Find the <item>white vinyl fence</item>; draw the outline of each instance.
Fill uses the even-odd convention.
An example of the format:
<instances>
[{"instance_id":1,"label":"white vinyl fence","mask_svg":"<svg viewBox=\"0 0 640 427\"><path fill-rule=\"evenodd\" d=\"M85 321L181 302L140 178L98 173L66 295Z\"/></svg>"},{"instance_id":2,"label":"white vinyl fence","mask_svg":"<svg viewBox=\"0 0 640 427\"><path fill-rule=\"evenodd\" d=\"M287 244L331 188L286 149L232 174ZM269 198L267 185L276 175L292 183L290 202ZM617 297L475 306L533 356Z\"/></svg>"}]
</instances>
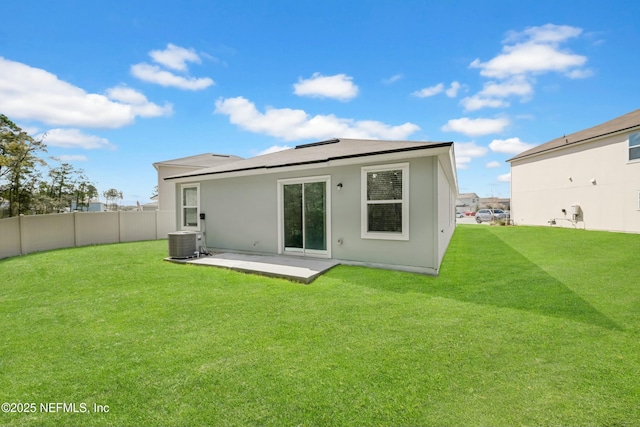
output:
<instances>
[{"instance_id":1,"label":"white vinyl fence","mask_svg":"<svg viewBox=\"0 0 640 427\"><path fill-rule=\"evenodd\" d=\"M98 244L165 239L169 233L176 230L175 211L123 211L121 212L79 212L59 214L24 216L0 219L0 259L8 257L46 250Z\"/></svg>"}]
</instances>

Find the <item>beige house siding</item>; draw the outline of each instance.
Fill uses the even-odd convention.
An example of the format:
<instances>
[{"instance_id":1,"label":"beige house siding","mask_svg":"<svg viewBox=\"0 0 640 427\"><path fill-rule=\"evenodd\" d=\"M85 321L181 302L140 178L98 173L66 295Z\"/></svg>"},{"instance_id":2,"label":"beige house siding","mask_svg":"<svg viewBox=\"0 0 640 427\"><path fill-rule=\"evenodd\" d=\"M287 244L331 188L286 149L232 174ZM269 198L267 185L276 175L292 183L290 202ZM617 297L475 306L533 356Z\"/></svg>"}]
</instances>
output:
<instances>
[{"instance_id":1,"label":"beige house siding","mask_svg":"<svg viewBox=\"0 0 640 427\"><path fill-rule=\"evenodd\" d=\"M550 221L555 220L555 226L602 230L630 232L640 233L640 212L638 204L640 185L640 161L628 161L628 132L589 141L511 161L511 199L512 217L516 224L537 225L550 225ZM580 205L580 215L573 222L572 205ZM562 209L566 210L566 215L562 213Z\"/></svg>"}]
</instances>

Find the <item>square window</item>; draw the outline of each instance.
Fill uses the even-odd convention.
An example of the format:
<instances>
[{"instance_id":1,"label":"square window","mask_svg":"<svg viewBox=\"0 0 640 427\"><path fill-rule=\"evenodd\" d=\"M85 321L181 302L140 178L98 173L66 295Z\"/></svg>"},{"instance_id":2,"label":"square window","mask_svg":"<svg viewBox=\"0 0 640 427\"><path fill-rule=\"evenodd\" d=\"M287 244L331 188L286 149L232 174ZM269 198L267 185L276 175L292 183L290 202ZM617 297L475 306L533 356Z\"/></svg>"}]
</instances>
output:
<instances>
[{"instance_id":1,"label":"square window","mask_svg":"<svg viewBox=\"0 0 640 427\"><path fill-rule=\"evenodd\" d=\"M409 193L409 163L388 165L370 166L361 168L361 184L362 188L361 203L361 238L396 240L409 240L409 234L408 197Z\"/></svg>"}]
</instances>

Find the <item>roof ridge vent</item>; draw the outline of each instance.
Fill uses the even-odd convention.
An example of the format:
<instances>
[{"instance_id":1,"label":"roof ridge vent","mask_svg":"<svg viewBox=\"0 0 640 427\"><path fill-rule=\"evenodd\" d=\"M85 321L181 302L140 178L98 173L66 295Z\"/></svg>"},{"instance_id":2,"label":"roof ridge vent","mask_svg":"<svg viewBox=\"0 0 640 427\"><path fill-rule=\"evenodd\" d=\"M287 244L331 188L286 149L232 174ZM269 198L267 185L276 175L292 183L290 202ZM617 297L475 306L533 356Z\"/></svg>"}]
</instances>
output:
<instances>
[{"instance_id":1,"label":"roof ridge vent","mask_svg":"<svg viewBox=\"0 0 640 427\"><path fill-rule=\"evenodd\" d=\"M295 149L299 149L317 146L323 145L332 144L340 142L340 139L336 138L334 139L333 139L322 141L305 144L303 144L295 146Z\"/></svg>"}]
</instances>

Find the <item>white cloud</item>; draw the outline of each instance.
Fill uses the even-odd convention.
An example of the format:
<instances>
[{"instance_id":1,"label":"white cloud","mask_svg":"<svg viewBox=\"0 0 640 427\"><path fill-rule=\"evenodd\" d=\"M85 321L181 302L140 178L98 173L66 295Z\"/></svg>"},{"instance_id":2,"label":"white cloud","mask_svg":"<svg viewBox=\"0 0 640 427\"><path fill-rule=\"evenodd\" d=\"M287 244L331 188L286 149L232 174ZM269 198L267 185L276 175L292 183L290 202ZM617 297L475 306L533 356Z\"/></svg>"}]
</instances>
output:
<instances>
[{"instance_id":1,"label":"white cloud","mask_svg":"<svg viewBox=\"0 0 640 427\"><path fill-rule=\"evenodd\" d=\"M506 107L510 105L507 101L499 99L482 97L479 93L470 97L463 98L460 102L463 107L465 111L475 111L486 107L497 108L502 107Z\"/></svg>"},{"instance_id":2,"label":"white cloud","mask_svg":"<svg viewBox=\"0 0 640 427\"><path fill-rule=\"evenodd\" d=\"M333 115L319 115L311 116L304 111L285 108L279 109L267 107L264 113L257 110L255 104L243 97L223 98L216 101L215 113L227 115L231 123L251 132L271 135L289 141L304 139L327 139L336 137L372 139L406 139L409 135L421 129L416 125L408 122L397 126L392 126L378 121L366 120L359 121L345 118L339 118Z\"/></svg>"},{"instance_id":3,"label":"white cloud","mask_svg":"<svg viewBox=\"0 0 640 427\"><path fill-rule=\"evenodd\" d=\"M473 142L469 142L467 143L455 143L454 147L456 160L456 167L460 169L467 169L470 162L476 157L481 157L485 155L488 151L486 147L478 146Z\"/></svg>"},{"instance_id":4,"label":"white cloud","mask_svg":"<svg viewBox=\"0 0 640 427\"><path fill-rule=\"evenodd\" d=\"M0 57L0 111L14 119L33 120L39 121L56 126L70 126L112 128L118 128L134 122L136 114L131 106L124 103L114 102L104 95L89 93L60 79L50 72Z\"/></svg>"},{"instance_id":5,"label":"white cloud","mask_svg":"<svg viewBox=\"0 0 640 427\"><path fill-rule=\"evenodd\" d=\"M433 86L424 88L418 91L413 92L412 95L421 98L431 97L444 92L447 97L453 98L457 96L458 92L462 87L460 83L454 80L446 90L444 83L439 83Z\"/></svg>"},{"instance_id":6,"label":"white cloud","mask_svg":"<svg viewBox=\"0 0 640 427\"><path fill-rule=\"evenodd\" d=\"M399 73L400 74L396 74L388 78L383 80L383 83L386 84L392 84L400 80L404 77L403 74Z\"/></svg>"},{"instance_id":7,"label":"white cloud","mask_svg":"<svg viewBox=\"0 0 640 427\"><path fill-rule=\"evenodd\" d=\"M57 159L62 162L86 161L88 161L87 157L83 155L62 155L57 158Z\"/></svg>"},{"instance_id":8,"label":"white cloud","mask_svg":"<svg viewBox=\"0 0 640 427\"><path fill-rule=\"evenodd\" d=\"M147 82L157 84L166 87L174 87L176 88L195 91L204 89L216 83L212 79L207 77L201 78L187 77L176 75L157 66L144 63L140 63L131 66L131 73L139 79Z\"/></svg>"},{"instance_id":9,"label":"white cloud","mask_svg":"<svg viewBox=\"0 0 640 427\"><path fill-rule=\"evenodd\" d=\"M56 128L48 131L44 134L37 135L36 138L39 139L44 137L44 141L45 145L66 148L78 148L90 150L95 149L101 149L105 148L110 149L116 148L106 139L93 135L86 134L77 129L66 129Z\"/></svg>"},{"instance_id":10,"label":"white cloud","mask_svg":"<svg viewBox=\"0 0 640 427\"><path fill-rule=\"evenodd\" d=\"M110 99L124 103L129 104L136 115L143 117L148 117L167 116L173 114L173 108L171 104L167 103L162 107L154 103L148 101L145 95L131 88L123 86L118 86L107 90L106 93Z\"/></svg>"},{"instance_id":11,"label":"white cloud","mask_svg":"<svg viewBox=\"0 0 640 427\"><path fill-rule=\"evenodd\" d=\"M180 71L187 71L187 62L201 63L201 60L197 53L192 49L188 49L168 43L166 50L152 50L149 54L154 61L165 66L165 67Z\"/></svg>"},{"instance_id":12,"label":"white cloud","mask_svg":"<svg viewBox=\"0 0 640 427\"><path fill-rule=\"evenodd\" d=\"M486 62L475 59L470 66L481 70L480 74L487 77L500 78L506 78L514 75L529 74L539 74L549 72L563 72L567 73L583 66L587 60L586 56L578 55L566 50L561 50L559 44L573 37L577 37L582 32L580 28L547 24L540 27L531 27L520 33L512 32L504 43L523 41L512 45L505 45L500 54Z\"/></svg>"},{"instance_id":13,"label":"white cloud","mask_svg":"<svg viewBox=\"0 0 640 427\"><path fill-rule=\"evenodd\" d=\"M542 26L530 27L521 32L517 32L513 31L509 32L503 43L513 42L517 42L521 40L542 43L559 43L571 38L577 37L582 33L582 29L565 25L561 26L553 24L546 24Z\"/></svg>"},{"instance_id":14,"label":"white cloud","mask_svg":"<svg viewBox=\"0 0 640 427\"><path fill-rule=\"evenodd\" d=\"M519 138L515 137L502 140L503 139L494 139L489 145L489 147L492 151L501 153L510 154L518 154L527 150L534 147L536 145L523 142Z\"/></svg>"},{"instance_id":15,"label":"white cloud","mask_svg":"<svg viewBox=\"0 0 640 427\"><path fill-rule=\"evenodd\" d=\"M500 162L496 161L492 161L486 164L487 169L488 168L498 168L502 166Z\"/></svg>"},{"instance_id":16,"label":"white cloud","mask_svg":"<svg viewBox=\"0 0 640 427\"><path fill-rule=\"evenodd\" d=\"M554 71L559 72L569 72L576 67L580 67L586 63L587 59L585 56L560 51L554 46L529 43L513 46L507 46L503 48L503 54L497 56L487 62L483 63L476 59L471 64L471 68L481 68L480 74L487 77L501 78L505 78L515 75L530 73L534 73L539 74Z\"/></svg>"},{"instance_id":17,"label":"white cloud","mask_svg":"<svg viewBox=\"0 0 640 427\"><path fill-rule=\"evenodd\" d=\"M530 82L522 76L517 76L506 81L498 82L493 81L485 84L482 91L478 94L489 97L497 97L502 98L514 95L522 97L530 96L533 92L533 88Z\"/></svg>"},{"instance_id":18,"label":"white cloud","mask_svg":"<svg viewBox=\"0 0 640 427\"><path fill-rule=\"evenodd\" d=\"M484 84L483 90L472 96L464 98L461 103L466 111L474 111L482 108L489 107L493 108L506 107L511 104L503 99L512 96L519 96L522 102L528 100L533 93L533 88L530 82L523 76L516 76L504 81L499 82L493 81Z\"/></svg>"},{"instance_id":19,"label":"white cloud","mask_svg":"<svg viewBox=\"0 0 640 427\"><path fill-rule=\"evenodd\" d=\"M287 145L275 145L268 148L257 153L258 156L262 155L269 154L293 148Z\"/></svg>"},{"instance_id":20,"label":"white cloud","mask_svg":"<svg viewBox=\"0 0 640 427\"><path fill-rule=\"evenodd\" d=\"M308 79L299 78L298 83L294 84L294 94L301 96L306 96L322 98L331 98L346 101L356 97L359 90L358 86L353 83L353 78L344 74L339 74L331 76L324 76L317 72Z\"/></svg>"},{"instance_id":21,"label":"white cloud","mask_svg":"<svg viewBox=\"0 0 640 427\"><path fill-rule=\"evenodd\" d=\"M582 33L582 29L576 27L547 24L542 26L528 28L521 32L511 32L503 42L503 47L500 53L486 62L476 59L471 63L469 67L479 69L482 76L494 79L493 81L486 83L481 91L474 95L464 99L461 103L466 111L474 111L486 107L497 108L511 105L505 98L519 97L521 102L529 101L533 95L534 76L554 72L560 73L571 79L586 78L593 74L591 70L583 68L587 61L587 57L572 52L560 45L570 39L577 37Z\"/></svg>"},{"instance_id":22,"label":"white cloud","mask_svg":"<svg viewBox=\"0 0 640 427\"><path fill-rule=\"evenodd\" d=\"M592 70L586 69L575 69L577 70L572 70L566 73L565 75L570 78L573 79L578 79L591 77L594 74Z\"/></svg>"},{"instance_id":23,"label":"white cloud","mask_svg":"<svg viewBox=\"0 0 640 427\"><path fill-rule=\"evenodd\" d=\"M509 183L511 180L511 176L510 171L509 173L503 174L498 176L497 179L498 182L502 182Z\"/></svg>"},{"instance_id":24,"label":"white cloud","mask_svg":"<svg viewBox=\"0 0 640 427\"><path fill-rule=\"evenodd\" d=\"M509 124L509 120L505 118L491 119L481 118L477 119L463 118L449 120L446 125L442 126L441 130L446 131L450 131L462 133L469 136L479 136L502 132Z\"/></svg>"},{"instance_id":25,"label":"white cloud","mask_svg":"<svg viewBox=\"0 0 640 427\"><path fill-rule=\"evenodd\" d=\"M462 87L460 83L456 81L453 81L450 86L445 92L445 93L448 97L453 98L457 96L458 92L461 88Z\"/></svg>"},{"instance_id":26,"label":"white cloud","mask_svg":"<svg viewBox=\"0 0 640 427\"><path fill-rule=\"evenodd\" d=\"M412 95L421 98L431 97L444 91L444 86L443 82L431 87L424 88L418 91L412 93Z\"/></svg>"}]
</instances>

